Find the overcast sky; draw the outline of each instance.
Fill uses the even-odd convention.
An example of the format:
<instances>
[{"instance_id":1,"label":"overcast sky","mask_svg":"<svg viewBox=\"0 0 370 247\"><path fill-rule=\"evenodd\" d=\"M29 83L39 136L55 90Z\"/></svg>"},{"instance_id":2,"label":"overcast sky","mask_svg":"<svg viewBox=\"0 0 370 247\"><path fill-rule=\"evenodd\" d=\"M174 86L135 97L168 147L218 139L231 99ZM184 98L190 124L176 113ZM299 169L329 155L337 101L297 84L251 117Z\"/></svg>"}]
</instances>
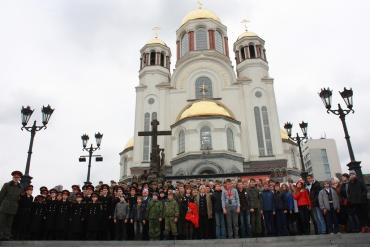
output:
<instances>
[{"instance_id":1,"label":"overcast sky","mask_svg":"<svg viewBox=\"0 0 370 247\"><path fill-rule=\"evenodd\" d=\"M86 132L92 141L95 131L101 131L104 135L100 154L104 155L104 162L98 163L93 162L91 176L93 183L119 178L119 153L133 133L135 104L135 87L138 83L139 49L153 36L152 27L161 26L160 37L170 46L173 54L171 65L175 65L175 33L185 15L197 6L195 0L52 0L0 0L0 183L10 180L10 171L18 169L24 172L30 136L28 132L20 130L21 126L20 110L22 105L29 105L36 109L31 121L35 119L40 122L42 105L49 104L56 109L46 130L36 133L30 174L36 178L32 181L36 187L43 185L50 187L61 183L69 189L72 184L81 184L86 180L87 164L78 162L79 155L83 154L80 136ZM229 44L230 49L237 37L244 30L240 20L246 18L250 20L250 31L256 32L265 40L271 76L275 79L275 90L281 126L288 120L296 124L294 131L298 131L297 122L304 120L309 122L309 135L314 138L325 136L336 140L342 167L345 171L349 157L339 117L327 114L317 94L322 86L329 86L334 89L333 101L343 103L338 93L345 85L354 89L354 106L356 113L348 116L347 121L356 157L362 164L364 173L370 173L370 152L368 124L370 117L370 70L368 60L370 56L370 35L368 26L370 22L370 2L365 0L204 0L204 7L216 13L228 28Z\"/></svg>"}]
</instances>

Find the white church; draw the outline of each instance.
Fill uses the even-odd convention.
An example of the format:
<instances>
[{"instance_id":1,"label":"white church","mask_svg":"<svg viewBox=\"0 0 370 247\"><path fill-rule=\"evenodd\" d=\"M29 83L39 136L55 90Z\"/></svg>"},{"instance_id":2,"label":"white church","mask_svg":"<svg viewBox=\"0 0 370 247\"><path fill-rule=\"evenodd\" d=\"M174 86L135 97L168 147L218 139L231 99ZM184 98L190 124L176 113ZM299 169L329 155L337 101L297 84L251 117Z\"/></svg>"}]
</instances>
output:
<instances>
[{"instance_id":1,"label":"white church","mask_svg":"<svg viewBox=\"0 0 370 247\"><path fill-rule=\"evenodd\" d=\"M233 45L233 54L229 50L227 28L213 12L200 7L185 15L176 33L176 58L175 69L171 72L171 50L158 36L147 42L140 51L140 60L139 83L136 88L136 111L133 138L129 140L120 155L120 180L126 180L142 174L144 170L149 170L151 145L151 137L138 136L138 131L148 131L152 128L150 124L153 119L159 120L159 130L172 130L172 136L158 136L158 145L165 150L165 172L167 176L216 175L222 176L237 173L251 173L282 172L292 177L299 177L300 169L297 148L280 128L274 89L274 81L269 74L269 67L265 47L265 41L255 33L247 31L238 36ZM231 56L236 58L236 68L232 67Z\"/></svg>"}]
</instances>

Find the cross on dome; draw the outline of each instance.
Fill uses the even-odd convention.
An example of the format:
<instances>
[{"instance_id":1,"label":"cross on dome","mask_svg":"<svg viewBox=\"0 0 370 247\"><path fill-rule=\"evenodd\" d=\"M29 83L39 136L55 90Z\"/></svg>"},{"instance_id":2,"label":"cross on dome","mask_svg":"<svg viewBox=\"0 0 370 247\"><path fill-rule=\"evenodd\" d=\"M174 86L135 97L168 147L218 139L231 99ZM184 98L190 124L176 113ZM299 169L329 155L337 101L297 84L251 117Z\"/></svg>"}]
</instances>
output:
<instances>
[{"instance_id":1,"label":"cross on dome","mask_svg":"<svg viewBox=\"0 0 370 247\"><path fill-rule=\"evenodd\" d=\"M161 28L157 26L155 27L152 28L152 29L154 33L154 37L157 38L159 37L159 33Z\"/></svg>"},{"instance_id":2,"label":"cross on dome","mask_svg":"<svg viewBox=\"0 0 370 247\"><path fill-rule=\"evenodd\" d=\"M198 8L199 9L203 9L203 5L204 5L202 0L197 0Z\"/></svg>"},{"instance_id":3,"label":"cross on dome","mask_svg":"<svg viewBox=\"0 0 370 247\"><path fill-rule=\"evenodd\" d=\"M246 32L248 31L248 23L250 23L250 21L246 19L243 19L241 22Z\"/></svg>"}]
</instances>

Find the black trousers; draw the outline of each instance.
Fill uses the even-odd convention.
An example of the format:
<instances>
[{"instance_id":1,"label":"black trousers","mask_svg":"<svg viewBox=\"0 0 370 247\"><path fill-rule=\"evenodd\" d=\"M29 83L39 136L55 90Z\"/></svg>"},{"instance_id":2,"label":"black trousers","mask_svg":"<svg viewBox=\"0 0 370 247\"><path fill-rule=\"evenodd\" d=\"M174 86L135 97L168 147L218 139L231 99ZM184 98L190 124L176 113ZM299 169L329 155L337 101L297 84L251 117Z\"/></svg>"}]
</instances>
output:
<instances>
[{"instance_id":1,"label":"black trousers","mask_svg":"<svg viewBox=\"0 0 370 247\"><path fill-rule=\"evenodd\" d=\"M117 220L117 222L115 224L115 239L118 240L126 240L127 238L127 233L126 222L125 224L124 220Z\"/></svg>"},{"instance_id":2,"label":"black trousers","mask_svg":"<svg viewBox=\"0 0 370 247\"><path fill-rule=\"evenodd\" d=\"M307 206L300 206L298 207L299 213L299 215L302 232L303 234L308 235L310 232L310 212Z\"/></svg>"}]
</instances>

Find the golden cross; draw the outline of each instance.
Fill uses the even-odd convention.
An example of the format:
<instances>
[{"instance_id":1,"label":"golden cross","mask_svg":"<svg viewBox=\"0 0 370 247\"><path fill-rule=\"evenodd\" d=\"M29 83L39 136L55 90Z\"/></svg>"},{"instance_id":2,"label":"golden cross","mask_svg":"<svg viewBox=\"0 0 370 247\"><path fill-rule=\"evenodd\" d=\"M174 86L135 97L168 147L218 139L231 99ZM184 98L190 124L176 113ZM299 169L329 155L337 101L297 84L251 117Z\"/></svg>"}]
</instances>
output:
<instances>
[{"instance_id":1,"label":"golden cross","mask_svg":"<svg viewBox=\"0 0 370 247\"><path fill-rule=\"evenodd\" d=\"M246 19L243 19L241 22L243 25L245 29L245 31L248 31L248 23L250 23L250 21Z\"/></svg>"},{"instance_id":2,"label":"golden cross","mask_svg":"<svg viewBox=\"0 0 370 247\"><path fill-rule=\"evenodd\" d=\"M204 4L203 4L202 0L197 0L198 8L198 9L202 9Z\"/></svg>"},{"instance_id":3,"label":"golden cross","mask_svg":"<svg viewBox=\"0 0 370 247\"><path fill-rule=\"evenodd\" d=\"M157 27L153 27L152 29L154 33L154 37L156 38L160 37L159 36L160 27L156 26Z\"/></svg>"}]
</instances>

